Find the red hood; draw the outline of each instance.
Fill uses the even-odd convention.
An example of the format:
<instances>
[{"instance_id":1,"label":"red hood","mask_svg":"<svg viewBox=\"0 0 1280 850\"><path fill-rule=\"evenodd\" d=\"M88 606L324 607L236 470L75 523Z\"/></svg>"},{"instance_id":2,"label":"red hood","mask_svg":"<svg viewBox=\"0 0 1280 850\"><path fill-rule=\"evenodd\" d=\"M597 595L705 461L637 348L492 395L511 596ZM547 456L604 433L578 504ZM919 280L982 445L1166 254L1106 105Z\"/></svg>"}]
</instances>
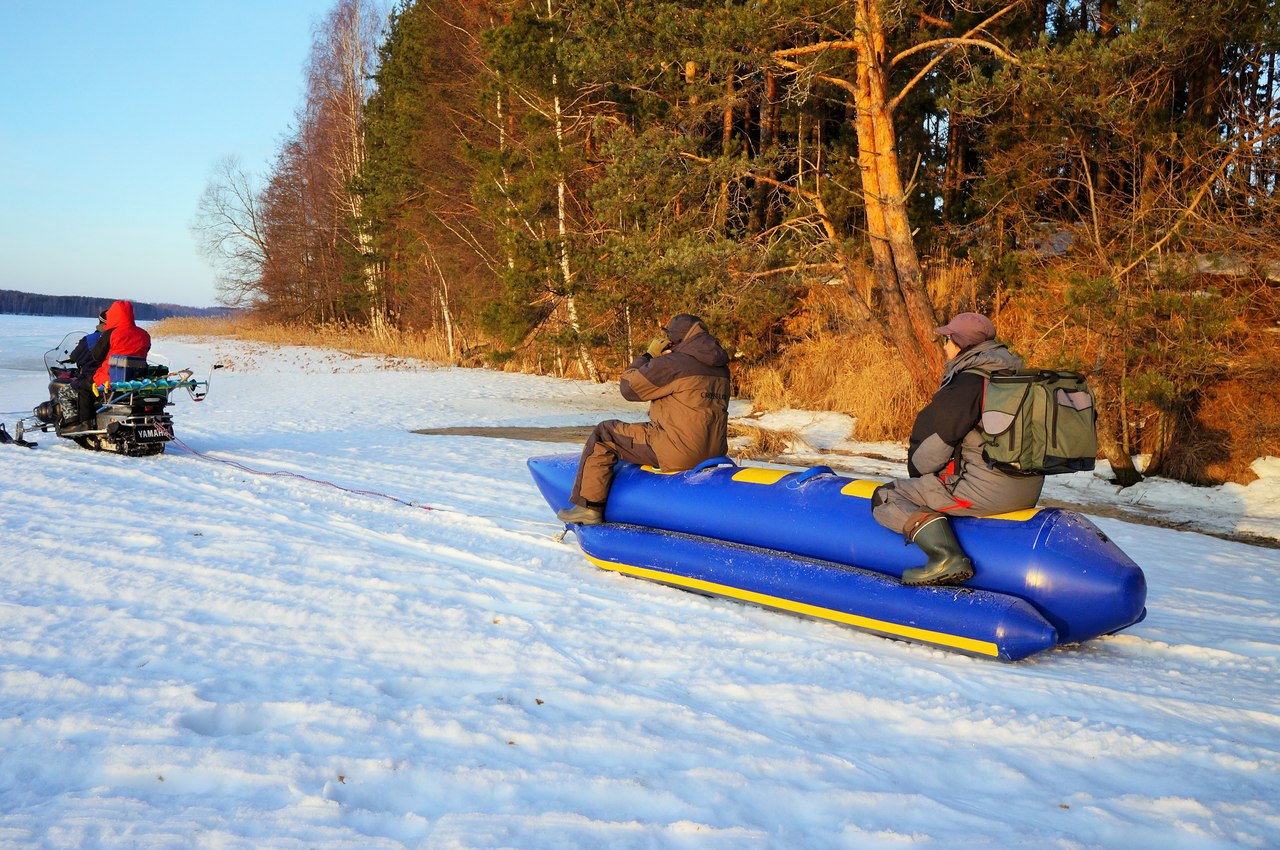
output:
<instances>
[{"instance_id":1,"label":"red hood","mask_svg":"<svg viewBox=\"0 0 1280 850\"><path fill-rule=\"evenodd\" d=\"M105 329L111 329L135 325L134 314L132 303L127 301L115 301L106 312Z\"/></svg>"},{"instance_id":2,"label":"red hood","mask_svg":"<svg viewBox=\"0 0 1280 850\"><path fill-rule=\"evenodd\" d=\"M108 381L110 360L113 356L120 355L130 357L146 358L150 349L150 337L146 330L135 326L133 305L127 301L116 301L107 309L104 333L110 332L109 351L94 374L93 379L96 384L103 384Z\"/></svg>"}]
</instances>

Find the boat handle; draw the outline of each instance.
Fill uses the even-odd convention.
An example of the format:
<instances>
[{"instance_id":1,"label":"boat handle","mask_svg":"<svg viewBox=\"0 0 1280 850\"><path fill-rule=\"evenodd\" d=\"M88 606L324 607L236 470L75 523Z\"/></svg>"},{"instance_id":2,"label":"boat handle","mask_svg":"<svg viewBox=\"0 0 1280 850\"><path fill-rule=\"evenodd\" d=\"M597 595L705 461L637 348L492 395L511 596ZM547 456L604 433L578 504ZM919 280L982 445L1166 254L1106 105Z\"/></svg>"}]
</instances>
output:
<instances>
[{"instance_id":1,"label":"boat handle","mask_svg":"<svg viewBox=\"0 0 1280 850\"><path fill-rule=\"evenodd\" d=\"M806 470L787 483L788 489L794 489L799 487L809 480L820 475L835 473L829 466L816 466Z\"/></svg>"},{"instance_id":2,"label":"boat handle","mask_svg":"<svg viewBox=\"0 0 1280 850\"><path fill-rule=\"evenodd\" d=\"M700 463L691 470L690 474L699 472L705 469L717 466L724 465L736 466L735 462L729 458L721 456L722 457L711 458Z\"/></svg>"}]
</instances>

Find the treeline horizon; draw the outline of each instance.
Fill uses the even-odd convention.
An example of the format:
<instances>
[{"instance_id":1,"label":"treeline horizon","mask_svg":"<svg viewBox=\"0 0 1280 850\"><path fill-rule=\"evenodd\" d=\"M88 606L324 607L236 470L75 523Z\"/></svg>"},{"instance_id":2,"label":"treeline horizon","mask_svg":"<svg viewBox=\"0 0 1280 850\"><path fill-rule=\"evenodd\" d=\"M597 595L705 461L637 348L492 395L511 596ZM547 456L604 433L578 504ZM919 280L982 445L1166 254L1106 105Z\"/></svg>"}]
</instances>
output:
<instances>
[{"instance_id":1,"label":"treeline horizon","mask_svg":"<svg viewBox=\"0 0 1280 850\"><path fill-rule=\"evenodd\" d=\"M1147 471L1202 484L1242 476L1251 458L1280 451L1280 407L1254 390L1280 375L1276 356L1280 157L1280 6L1242 0L1203 0L1192 15L1176 0L1030 0L957 4L946 0L783 0L771 3L602 0L403 0L388 14L369 0L338 0L315 31L302 103L267 175L251 175L233 156L216 164L192 225L219 274L220 297L269 321L439 336L448 358L602 380L617 374L668 315L701 314L734 353L737 389L777 404L836 409L858 417L859 438L903 437L913 412L936 388L943 357L931 330L960 309L984 311L1031 365L1084 370L1100 399L1102 450L1122 484L1141 479L1130 458L1150 454Z\"/></svg>"},{"instance_id":2,"label":"treeline horizon","mask_svg":"<svg viewBox=\"0 0 1280 850\"><path fill-rule=\"evenodd\" d=\"M13 290L0 290L0 314L95 318L117 300L132 300L136 320L149 321L180 317L225 317L234 312L231 308L223 307L203 308L164 303L143 302L130 299L104 298L88 296L50 295Z\"/></svg>"}]
</instances>

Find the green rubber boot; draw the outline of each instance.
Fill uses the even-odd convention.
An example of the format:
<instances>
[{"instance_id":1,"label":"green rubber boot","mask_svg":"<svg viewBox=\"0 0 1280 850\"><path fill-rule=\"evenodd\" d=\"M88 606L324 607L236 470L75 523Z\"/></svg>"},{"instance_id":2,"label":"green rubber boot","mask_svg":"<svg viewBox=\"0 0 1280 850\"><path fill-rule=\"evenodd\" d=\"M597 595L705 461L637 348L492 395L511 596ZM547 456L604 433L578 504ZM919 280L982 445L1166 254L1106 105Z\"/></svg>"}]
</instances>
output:
<instances>
[{"instance_id":1,"label":"green rubber boot","mask_svg":"<svg viewBox=\"0 0 1280 850\"><path fill-rule=\"evenodd\" d=\"M946 517L940 515L926 521L915 530L911 540L929 556L927 563L922 567L905 570L901 580L904 585L923 586L956 584L969 579L974 575L973 564L960 546Z\"/></svg>"}]
</instances>

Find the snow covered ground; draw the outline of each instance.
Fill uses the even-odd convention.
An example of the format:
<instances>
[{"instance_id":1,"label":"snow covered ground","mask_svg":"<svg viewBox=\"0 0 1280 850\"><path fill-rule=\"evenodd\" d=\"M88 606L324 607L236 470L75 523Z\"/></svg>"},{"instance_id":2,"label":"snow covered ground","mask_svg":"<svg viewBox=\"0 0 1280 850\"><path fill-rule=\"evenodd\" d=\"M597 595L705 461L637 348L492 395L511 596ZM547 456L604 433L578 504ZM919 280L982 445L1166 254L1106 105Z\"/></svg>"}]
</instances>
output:
<instances>
[{"instance_id":1,"label":"snow covered ground","mask_svg":"<svg viewBox=\"0 0 1280 850\"><path fill-rule=\"evenodd\" d=\"M154 349L176 367L226 363L202 404L175 395L176 444L160 457L134 459L89 452L45 434L37 450L0 447L0 848L453 848L547 850L574 848L1277 848L1280 832L1280 550L1103 517L1093 520L1146 570L1149 618L1126 632L1008 666L637 581L591 567L559 528L525 472L525 458L575 447L513 440L412 434L409 429L466 425L563 426L645 416L610 386L235 342L158 339ZM1280 537L1280 460L1259 461L1257 483L1208 489L1153 482L1120 493L1097 474L1052 481L1049 498L1148 511L1188 527ZM77 320L0 316L0 417L9 427L45 396L41 357ZM899 446L850 447L837 418L790 412L764 422L798 430L811 448L862 449L901 458ZM843 457L866 475L901 475L896 461Z\"/></svg>"}]
</instances>

